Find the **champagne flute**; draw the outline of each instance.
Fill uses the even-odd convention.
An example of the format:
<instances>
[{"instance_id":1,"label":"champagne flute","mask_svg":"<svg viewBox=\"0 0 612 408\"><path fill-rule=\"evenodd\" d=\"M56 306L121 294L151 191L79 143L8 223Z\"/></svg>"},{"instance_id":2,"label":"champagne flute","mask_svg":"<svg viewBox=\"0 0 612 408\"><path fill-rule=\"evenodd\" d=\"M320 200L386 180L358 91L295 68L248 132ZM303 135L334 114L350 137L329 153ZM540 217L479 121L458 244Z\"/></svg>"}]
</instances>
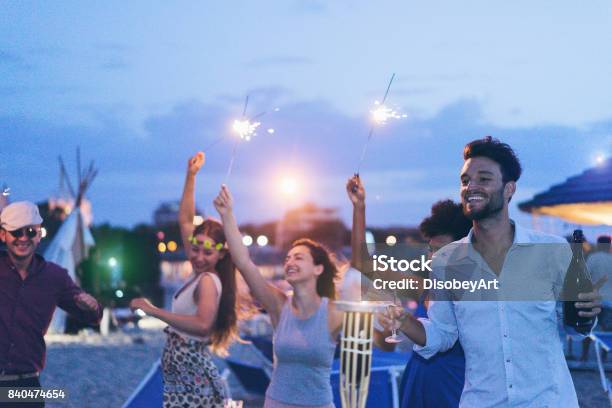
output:
<instances>
[{"instance_id":1,"label":"champagne flute","mask_svg":"<svg viewBox=\"0 0 612 408\"><path fill-rule=\"evenodd\" d=\"M397 305L398 302L396 290L393 290L393 304L387 306L388 312L393 315L392 330L392 334L385 338L385 342L393 344L399 343L403 341L400 337L397 332L398 325L396 324L398 323L395 317L395 307L402 307Z\"/></svg>"}]
</instances>

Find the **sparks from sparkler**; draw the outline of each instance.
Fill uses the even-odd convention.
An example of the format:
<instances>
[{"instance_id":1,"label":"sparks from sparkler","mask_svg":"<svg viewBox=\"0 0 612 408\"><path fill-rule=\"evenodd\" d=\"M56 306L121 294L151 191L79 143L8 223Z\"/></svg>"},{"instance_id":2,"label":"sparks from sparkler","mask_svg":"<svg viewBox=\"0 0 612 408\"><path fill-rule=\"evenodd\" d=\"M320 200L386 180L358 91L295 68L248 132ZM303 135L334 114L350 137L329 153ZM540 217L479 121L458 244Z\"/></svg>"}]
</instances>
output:
<instances>
[{"instance_id":1,"label":"sparks from sparkler","mask_svg":"<svg viewBox=\"0 0 612 408\"><path fill-rule=\"evenodd\" d=\"M386 124L389 119L399 119L407 117L407 115L400 113L396 110L385 105L380 103L379 101L375 101L374 105L374 109L370 111L372 115L372 118L375 124L380 125Z\"/></svg>"},{"instance_id":2,"label":"sparks from sparkler","mask_svg":"<svg viewBox=\"0 0 612 408\"><path fill-rule=\"evenodd\" d=\"M354 174L359 177L359 172L365 158L366 153L374 132L375 125L384 125L389 118L397 118L397 116L402 117L398 112L385 106L385 102L387 98L396 73L393 73L386 89L382 102L378 103L378 101L375 102L375 106L379 106L371 112L373 116L374 122L370 129L366 143L364 146L357 170L358 171Z\"/></svg>"},{"instance_id":3,"label":"sparks from sparkler","mask_svg":"<svg viewBox=\"0 0 612 408\"><path fill-rule=\"evenodd\" d=\"M246 95L241 119L234 120L232 127L232 130L240 137L234 141L232 153L227 173L225 179L224 184L226 184L231 174L233 168L233 164L235 160L236 152L239 140L250 141L253 136L256 136L256 130L261 124L257 119L266 114L265 111L258 114L249 119L246 116L249 100L249 95Z\"/></svg>"},{"instance_id":4,"label":"sparks from sparkler","mask_svg":"<svg viewBox=\"0 0 612 408\"><path fill-rule=\"evenodd\" d=\"M2 196L6 197L10 196L11 192L9 187L5 186L3 187Z\"/></svg>"},{"instance_id":5,"label":"sparks from sparkler","mask_svg":"<svg viewBox=\"0 0 612 408\"><path fill-rule=\"evenodd\" d=\"M251 121L247 119L243 119L239 120L235 120L232 126L232 128L237 135L243 140L250 141L252 136L256 135L256 130L261 124L261 122Z\"/></svg>"}]
</instances>

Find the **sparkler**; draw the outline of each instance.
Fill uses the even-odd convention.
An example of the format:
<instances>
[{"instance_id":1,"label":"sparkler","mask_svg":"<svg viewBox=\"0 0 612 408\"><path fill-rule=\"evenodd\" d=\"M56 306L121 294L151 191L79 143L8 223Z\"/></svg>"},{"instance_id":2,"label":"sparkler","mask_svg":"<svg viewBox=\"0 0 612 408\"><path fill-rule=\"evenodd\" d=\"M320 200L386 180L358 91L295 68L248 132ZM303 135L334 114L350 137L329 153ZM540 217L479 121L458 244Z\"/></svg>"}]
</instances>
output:
<instances>
[{"instance_id":1,"label":"sparkler","mask_svg":"<svg viewBox=\"0 0 612 408\"><path fill-rule=\"evenodd\" d=\"M4 184L2 192L2 196L7 197L11 194L10 188Z\"/></svg>"},{"instance_id":2,"label":"sparkler","mask_svg":"<svg viewBox=\"0 0 612 408\"><path fill-rule=\"evenodd\" d=\"M383 125L391 118L400 118L401 116L394 110L386 106L385 103L395 76L395 73L393 73L387 87L381 103L377 101L375 103L376 108L371 111L374 124L371 126L366 143L364 146L356 174L354 175L359 176L359 172L365 158L366 153L373 135L374 131L376 125Z\"/></svg>"},{"instance_id":3,"label":"sparkler","mask_svg":"<svg viewBox=\"0 0 612 408\"><path fill-rule=\"evenodd\" d=\"M375 101L374 105L374 109L370 111L372 115L373 123L368 134L367 140L364 146L355 176L359 177L360 169L362 165L375 129L376 125L382 126L390 119L397 119L404 118L408 115L398 113L395 109L386 106L385 103L395 76L395 73L393 73L386 89L382 102ZM357 185L352 187L353 192L357 192Z\"/></svg>"},{"instance_id":4,"label":"sparkler","mask_svg":"<svg viewBox=\"0 0 612 408\"><path fill-rule=\"evenodd\" d=\"M264 115L267 112L262 112L249 119L246 116L249 100L249 95L246 95L245 101L241 118L233 121L232 129L239 138L234 141L231 157L224 183L225 185L231 174L237 150L238 142L240 140L250 141L253 136L256 136L256 130L262 124L257 119Z\"/></svg>"},{"instance_id":5,"label":"sparkler","mask_svg":"<svg viewBox=\"0 0 612 408\"><path fill-rule=\"evenodd\" d=\"M391 108L384 105L377 101L374 102L375 106L377 106L375 109L370 111L372 114L372 118L375 124L382 125L386 124L389 119L400 119L408 116L405 114L401 114L395 110Z\"/></svg>"}]
</instances>

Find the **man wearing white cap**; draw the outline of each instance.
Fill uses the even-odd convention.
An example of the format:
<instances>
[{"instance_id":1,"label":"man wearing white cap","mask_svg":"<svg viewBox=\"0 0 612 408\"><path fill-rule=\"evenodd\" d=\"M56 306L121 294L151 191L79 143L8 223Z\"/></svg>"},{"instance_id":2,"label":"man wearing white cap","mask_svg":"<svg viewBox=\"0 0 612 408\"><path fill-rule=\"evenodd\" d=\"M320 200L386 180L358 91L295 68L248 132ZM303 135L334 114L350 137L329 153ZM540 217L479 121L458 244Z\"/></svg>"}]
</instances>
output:
<instances>
[{"instance_id":1,"label":"man wearing white cap","mask_svg":"<svg viewBox=\"0 0 612 408\"><path fill-rule=\"evenodd\" d=\"M53 263L45 261L43 257L35 253L41 239L41 227L42 219L36 205L30 202L24 201L13 203L4 208L0 216L0 238L6 245L6 251L0 251L0 387L40 387L38 377L45 364L45 347L44 337L57 305L82 322L99 323L102 313L102 308L94 298L86 293L73 282L66 270ZM32 405L27 403L23 406L44 406L44 402ZM0 407L7 406L0 402Z\"/></svg>"}]
</instances>

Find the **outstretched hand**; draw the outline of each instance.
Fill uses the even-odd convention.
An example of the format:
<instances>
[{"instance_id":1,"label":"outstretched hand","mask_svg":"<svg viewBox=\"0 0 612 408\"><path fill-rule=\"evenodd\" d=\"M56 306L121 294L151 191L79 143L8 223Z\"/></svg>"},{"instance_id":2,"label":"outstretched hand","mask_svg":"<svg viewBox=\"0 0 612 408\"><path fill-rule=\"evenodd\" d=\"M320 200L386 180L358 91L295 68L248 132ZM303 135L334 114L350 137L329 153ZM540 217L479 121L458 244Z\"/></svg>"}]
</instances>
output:
<instances>
[{"instance_id":1,"label":"outstretched hand","mask_svg":"<svg viewBox=\"0 0 612 408\"><path fill-rule=\"evenodd\" d=\"M233 205L233 199L230 192L228 187L226 185L222 185L220 191L218 195L213 202L215 208L221 217L232 211Z\"/></svg>"},{"instance_id":2,"label":"outstretched hand","mask_svg":"<svg viewBox=\"0 0 612 408\"><path fill-rule=\"evenodd\" d=\"M353 205L363 205L365 202L365 190L363 185L360 179L359 175L356 174L350 178L347 182L346 187L347 193Z\"/></svg>"},{"instance_id":3,"label":"outstretched hand","mask_svg":"<svg viewBox=\"0 0 612 408\"><path fill-rule=\"evenodd\" d=\"M75 296L74 299L76 304L81 310L88 311L96 311L98 308L98 303L95 298L90 295L86 293L82 292Z\"/></svg>"},{"instance_id":4,"label":"outstretched hand","mask_svg":"<svg viewBox=\"0 0 612 408\"><path fill-rule=\"evenodd\" d=\"M149 314L155 307L148 299L144 298L136 298L132 300L131 301L129 306L132 311L136 311L138 308L147 314Z\"/></svg>"},{"instance_id":5,"label":"outstretched hand","mask_svg":"<svg viewBox=\"0 0 612 408\"><path fill-rule=\"evenodd\" d=\"M205 161L205 154L202 152L197 152L194 156L189 159L188 163L188 167L187 169L188 173L193 175L197 174L201 167L204 165Z\"/></svg>"}]
</instances>

